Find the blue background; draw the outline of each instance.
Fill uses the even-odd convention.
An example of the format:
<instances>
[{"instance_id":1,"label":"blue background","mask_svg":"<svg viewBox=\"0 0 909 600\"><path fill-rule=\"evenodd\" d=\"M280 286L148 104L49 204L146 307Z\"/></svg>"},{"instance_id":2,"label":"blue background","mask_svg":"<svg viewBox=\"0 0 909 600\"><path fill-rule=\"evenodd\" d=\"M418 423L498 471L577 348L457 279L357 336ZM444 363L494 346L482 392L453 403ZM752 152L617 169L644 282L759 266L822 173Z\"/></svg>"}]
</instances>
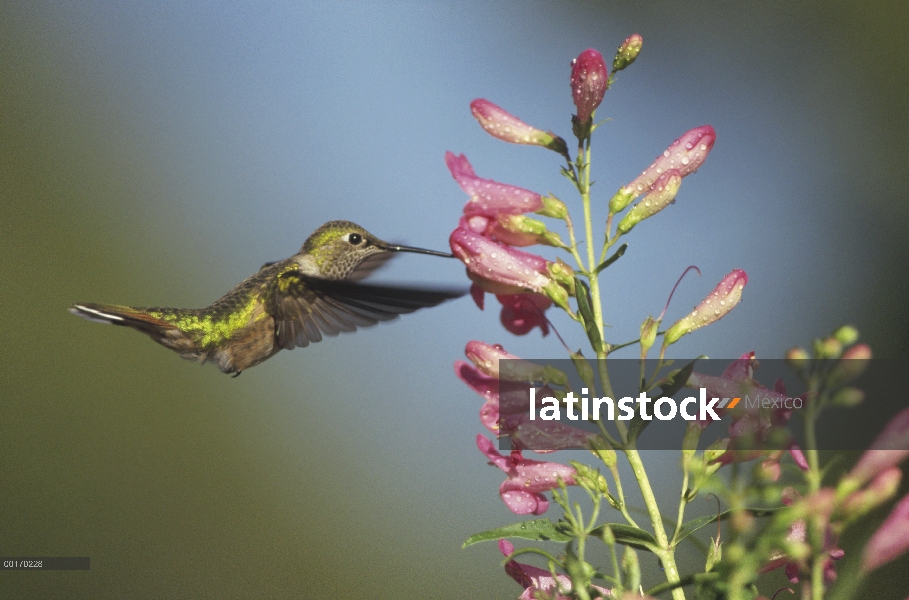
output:
<instances>
[{"instance_id":1,"label":"blue background","mask_svg":"<svg viewBox=\"0 0 909 600\"><path fill-rule=\"evenodd\" d=\"M319 224L332 219L351 219L384 239L444 250L466 199L443 165L444 151L465 152L479 175L561 197L582 214L554 153L489 138L469 114L469 101L484 96L533 125L570 137L569 63L582 49L595 46L607 57L632 32L644 35L644 51L608 93L597 117L614 119L597 131L593 151L594 204L602 224L608 199L686 129L711 123L719 136L705 167L684 182L676 204L633 231L628 252L607 274L603 290L609 341L633 340L643 317L660 312L673 285L687 265L697 264L704 276L685 278L666 317L680 318L734 267L750 275L743 302L728 318L678 343L675 356L735 357L751 349L767 359L852 321L880 356L906 356L907 92L909 11L901 3L555 3L128 3L6 2L0 10L0 399L0 555L91 556L89 573L0 573L10 597L510 597L521 590L502 573L494 544L460 550L467 535L515 520L497 497L502 476L475 449L480 399L456 380L451 369L469 339L481 339L526 357L564 357L555 336L514 338L500 327L494 302L482 313L467 299L271 359L237 379L183 361L134 332L89 324L65 312L73 301L197 307L208 304L268 261L290 256ZM377 275L381 280L467 286L459 262L405 255ZM649 455L667 503L675 499L675 455ZM554 323L571 348L584 345L583 333L557 315Z\"/></svg>"}]
</instances>

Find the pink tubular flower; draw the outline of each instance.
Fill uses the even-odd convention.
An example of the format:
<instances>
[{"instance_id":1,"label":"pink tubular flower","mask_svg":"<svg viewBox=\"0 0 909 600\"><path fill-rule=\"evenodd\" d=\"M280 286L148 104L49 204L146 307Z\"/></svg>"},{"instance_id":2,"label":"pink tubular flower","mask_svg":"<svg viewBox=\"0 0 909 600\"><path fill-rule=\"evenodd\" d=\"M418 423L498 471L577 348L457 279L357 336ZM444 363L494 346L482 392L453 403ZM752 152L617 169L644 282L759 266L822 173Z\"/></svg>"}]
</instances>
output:
<instances>
[{"instance_id":1,"label":"pink tubular flower","mask_svg":"<svg viewBox=\"0 0 909 600\"><path fill-rule=\"evenodd\" d=\"M909 407L896 415L887 425L849 473L840 485L840 491L847 493L860 487L883 471L898 465L909 456Z\"/></svg>"},{"instance_id":2,"label":"pink tubular flower","mask_svg":"<svg viewBox=\"0 0 909 600\"><path fill-rule=\"evenodd\" d=\"M646 169L634 180L620 189L610 202L610 212L614 214L620 211L630 203L633 199L650 190L659 177L665 172L671 169L677 170L682 178L696 171L705 161L715 142L716 136L714 129L709 125L704 125L690 130L676 140Z\"/></svg>"},{"instance_id":3,"label":"pink tubular flower","mask_svg":"<svg viewBox=\"0 0 909 600\"><path fill-rule=\"evenodd\" d=\"M505 329L516 335L524 335L530 332L534 327L539 327L544 337L549 334L549 324L545 316L544 311L553 305L549 298L536 294L514 294L512 295L497 295L497 298L502 305L500 320Z\"/></svg>"},{"instance_id":4,"label":"pink tubular flower","mask_svg":"<svg viewBox=\"0 0 909 600\"><path fill-rule=\"evenodd\" d=\"M783 492L783 501L785 505L791 505L798 501L804 506L803 511L812 516L816 525L824 529L824 575L825 581L834 581L837 576L834 562L841 560L846 553L838 546L838 536L830 525L830 517L835 505L834 490L830 488L823 488L800 501L797 492L787 487ZM784 554L779 554L761 568L760 572L765 573L785 565L785 573L790 582L797 583L808 568L803 559L795 560ZM807 525L805 519L796 519L790 526L786 541L789 546L805 546L807 538Z\"/></svg>"},{"instance_id":5,"label":"pink tubular flower","mask_svg":"<svg viewBox=\"0 0 909 600\"><path fill-rule=\"evenodd\" d=\"M529 403L529 387L524 384L501 381L497 378L485 374L474 366L463 361L458 361L454 364L456 375L460 379L478 394L486 400L480 410L480 419L483 425L493 434L512 434L522 422L528 419Z\"/></svg>"},{"instance_id":6,"label":"pink tubular flower","mask_svg":"<svg viewBox=\"0 0 909 600\"><path fill-rule=\"evenodd\" d=\"M468 215L484 215L493 217L500 213L519 214L537 211L544 205L541 195L525 189L477 177L472 167L464 155L456 156L450 151L445 154L445 161L453 177L462 189L471 196L464 208L464 213Z\"/></svg>"},{"instance_id":7,"label":"pink tubular flower","mask_svg":"<svg viewBox=\"0 0 909 600\"><path fill-rule=\"evenodd\" d=\"M527 564L519 563L512 559L505 564L506 573L525 589L518 600L532 600L543 597L555 600L569 600L570 596L564 594L571 594L572 584L570 578L564 575L559 574L554 578L550 571L538 568ZM514 553L515 549L512 543L505 539L499 539L499 548L503 555L507 557ZM604 597L610 596L612 592L599 586L592 586Z\"/></svg>"},{"instance_id":8,"label":"pink tubular flower","mask_svg":"<svg viewBox=\"0 0 909 600\"><path fill-rule=\"evenodd\" d=\"M479 98L472 101L470 105L472 114L483 128L491 135L497 138L510 143L542 146L564 155L567 154L567 146L564 140L550 132L546 132L531 126L486 99Z\"/></svg>"},{"instance_id":9,"label":"pink tubular flower","mask_svg":"<svg viewBox=\"0 0 909 600\"><path fill-rule=\"evenodd\" d=\"M470 341L465 348L465 354L476 366L481 372L492 377L497 377L501 380L524 382L550 382L562 385L567 384L567 376L561 371L550 366L539 365L522 359L505 351L501 345L492 345L478 341ZM501 360L509 361L502 366Z\"/></svg>"},{"instance_id":10,"label":"pink tubular flower","mask_svg":"<svg viewBox=\"0 0 909 600\"><path fill-rule=\"evenodd\" d=\"M453 254L465 264L469 278L481 288L486 291L497 294L515 294L527 292L539 293L548 297L560 306L567 307L568 292L551 277L550 264L554 268L559 265L550 263L541 257L518 250L496 242L473 231L468 220L463 218L459 228L452 232L449 242Z\"/></svg>"},{"instance_id":11,"label":"pink tubular flower","mask_svg":"<svg viewBox=\"0 0 909 600\"><path fill-rule=\"evenodd\" d=\"M768 389L752 378L757 362L754 352L747 352L727 367L720 377L691 373L685 387L705 388L709 397L730 398L748 395L758 406L766 402L779 408L760 412L741 410L736 415L729 427L730 436L725 451L713 461L725 465L765 458L761 466L768 480L778 480L780 473L780 460L783 454L783 450L773 450L761 447L762 443L773 437L775 445L784 439L779 437L778 429L786 425L791 417L792 411L783 407L787 397L783 384L779 381L775 390ZM797 466L805 472L809 469L807 461L798 445L790 438L787 448ZM717 415L723 416L726 409L716 409ZM697 423L702 427L708 426L710 421Z\"/></svg>"},{"instance_id":12,"label":"pink tubular flower","mask_svg":"<svg viewBox=\"0 0 909 600\"><path fill-rule=\"evenodd\" d=\"M862 564L862 572L866 574L893 560L909 550L909 494L898 503L884 522L875 532L868 542L864 550Z\"/></svg>"},{"instance_id":13,"label":"pink tubular flower","mask_svg":"<svg viewBox=\"0 0 909 600\"><path fill-rule=\"evenodd\" d=\"M593 113L600 104L605 94L608 84L608 74L606 66L601 54L596 50L591 48L584 51L573 61L570 82L574 103L577 109L577 121L582 124L586 124L591 118Z\"/></svg>"},{"instance_id":14,"label":"pink tubular flower","mask_svg":"<svg viewBox=\"0 0 909 600\"><path fill-rule=\"evenodd\" d=\"M500 496L508 508L515 514L543 514L548 508L548 501L542 492L559 487L561 481L568 485L574 485L575 470L571 467L557 463L532 460L523 457L520 450L514 451L507 457L500 454L496 449L492 441L481 434L476 439L478 449L496 466L506 473L508 477L500 487Z\"/></svg>"},{"instance_id":15,"label":"pink tubular flower","mask_svg":"<svg viewBox=\"0 0 909 600\"><path fill-rule=\"evenodd\" d=\"M730 312L741 299L743 289L748 280L746 272L740 269L735 269L727 275L707 297L688 315L684 317L669 328L664 335L663 349L677 341L683 336L695 330L715 322Z\"/></svg>"}]
</instances>

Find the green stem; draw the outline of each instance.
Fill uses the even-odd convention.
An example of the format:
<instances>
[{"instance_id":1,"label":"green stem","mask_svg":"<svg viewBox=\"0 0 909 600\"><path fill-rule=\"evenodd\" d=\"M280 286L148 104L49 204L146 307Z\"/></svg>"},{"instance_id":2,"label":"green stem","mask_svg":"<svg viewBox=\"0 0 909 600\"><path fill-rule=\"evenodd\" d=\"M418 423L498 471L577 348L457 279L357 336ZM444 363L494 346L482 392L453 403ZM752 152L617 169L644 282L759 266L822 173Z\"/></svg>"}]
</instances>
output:
<instances>
[{"instance_id":1,"label":"green stem","mask_svg":"<svg viewBox=\"0 0 909 600\"><path fill-rule=\"evenodd\" d=\"M657 555L662 562L668 584L680 582L680 574L674 558L673 548L670 544L664 527L658 505L641 458L639 451L635 448L626 448L625 452L641 491L660 551ZM682 588L678 587L672 590L672 596L674 600L685 600L685 595Z\"/></svg>"}]
</instances>

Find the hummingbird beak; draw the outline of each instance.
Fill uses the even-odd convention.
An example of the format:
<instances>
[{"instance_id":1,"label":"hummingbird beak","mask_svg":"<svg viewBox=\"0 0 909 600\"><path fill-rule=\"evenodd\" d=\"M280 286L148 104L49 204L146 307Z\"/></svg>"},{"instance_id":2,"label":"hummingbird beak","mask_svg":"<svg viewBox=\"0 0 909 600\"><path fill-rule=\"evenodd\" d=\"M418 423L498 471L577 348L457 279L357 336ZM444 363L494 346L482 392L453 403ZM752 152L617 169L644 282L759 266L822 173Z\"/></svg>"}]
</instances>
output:
<instances>
[{"instance_id":1,"label":"hummingbird beak","mask_svg":"<svg viewBox=\"0 0 909 600\"><path fill-rule=\"evenodd\" d=\"M380 247L385 250L395 252L405 252L416 253L449 258L454 258L453 254L432 250L400 245L396 245L384 243Z\"/></svg>"}]
</instances>

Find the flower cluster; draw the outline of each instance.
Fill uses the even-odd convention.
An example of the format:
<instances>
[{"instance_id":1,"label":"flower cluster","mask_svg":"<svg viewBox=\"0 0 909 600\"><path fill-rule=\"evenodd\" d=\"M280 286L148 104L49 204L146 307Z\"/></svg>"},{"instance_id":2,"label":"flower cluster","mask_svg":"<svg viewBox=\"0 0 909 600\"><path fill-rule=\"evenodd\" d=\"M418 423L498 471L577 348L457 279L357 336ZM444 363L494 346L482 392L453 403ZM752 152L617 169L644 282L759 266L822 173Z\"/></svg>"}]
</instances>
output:
<instances>
[{"instance_id":1,"label":"flower cluster","mask_svg":"<svg viewBox=\"0 0 909 600\"><path fill-rule=\"evenodd\" d=\"M618 47L610 73L600 52L587 48L572 63L568 81L576 110L570 125L578 144L574 159L563 137L530 125L484 98L472 101L470 112L487 133L508 143L544 147L566 160L560 171L577 188L583 210L583 236L576 230L567 204L553 196L477 176L466 156L447 152L444 160L452 176L468 198L449 241L453 254L464 263L475 303L483 310L486 292L494 294L501 305L500 322L511 333L524 336L538 327L544 337L556 327L546 314L577 322L588 340L597 366L565 345L587 393L616 398L610 376L611 353L632 345L640 348L639 394L671 396L686 386L719 400L748 395L751 405L717 409L716 416L729 421L728 436L699 451L698 446L709 421L687 424L681 450L682 488L678 507L669 518L660 510L637 445L651 417L596 420L594 433L530 415L530 386L548 403L565 402L570 420L575 397L566 373L549 365L531 363L505 351L501 345L472 340L455 366L456 376L481 397L480 422L494 436L511 444L503 454L486 434L476 435L477 449L506 475L499 488L500 499L513 514L541 516L555 503L563 512L558 521L537 518L475 535L467 543L498 539L507 573L524 588L521 597L646 599L665 593L677 600L685 599L684 581L694 582L698 597L755 598L759 574L782 566L791 582L802 585L802 598L819 600L836 576L835 562L845 555L838 542L845 528L895 496L902 474L899 464L909 456L909 408L898 415L848 474L835 485L824 485L825 467L820 464L814 429L822 410L854 406L863 401L863 393L851 385L867 365L872 353L848 325L814 344L814 356L799 348L788 351L786 360L808 388L797 400L805 407L803 444L791 433L793 408L782 380L769 387L756 381L757 357L746 352L718 377L695 371L696 360L676 369L666 357L667 349L688 334L721 320L739 304L749 277L743 269L732 269L693 310L662 330L663 315L645 317L637 340L616 340L606 327L600 285L629 246L617 242L676 201L684 178L701 168L714 146L717 134L709 124L690 129L599 207L608 215L601 239L593 236L590 154L596 115L617 75L637 60L643 40L635 33ZM732 507L715 515L734 535L721 541L722 526L708 548L704 572L683 579L675 556L685 538L711 521L703 517L684 522L685 509L698 495L709 491ZM909 549L909 496L905 497L873 535L864 551L861 572L865 576ZM580 462L563 463L527 458L525 452L552 452L568 449L587 448L610 473L614 486L598 470ZM623 455L645 504L648 527L640 526L630 510L617 461ZM636 551L654 553L667 581L644 592ZM558 556L533 547L516 550L508 537L567 544ZM613 564L593 565L585 548L602 541ZM527 552L545 558L548 570L517 562L513 557ZM525 249L532 246L549 246L548 252L565 252L562 257L548 258ZM572 496L586 493L592 505L589 518ZM541 218L555 219L568 237L553 232ZM600 521L602 509L612 508L619 522ZM647 357L661 335L655 369ZM784 472L782 461L788 454L796 467ZM747 480L742 465L757 460ZM621 566L616 553L624 545Z\"/></svg>"}]
</instances>

